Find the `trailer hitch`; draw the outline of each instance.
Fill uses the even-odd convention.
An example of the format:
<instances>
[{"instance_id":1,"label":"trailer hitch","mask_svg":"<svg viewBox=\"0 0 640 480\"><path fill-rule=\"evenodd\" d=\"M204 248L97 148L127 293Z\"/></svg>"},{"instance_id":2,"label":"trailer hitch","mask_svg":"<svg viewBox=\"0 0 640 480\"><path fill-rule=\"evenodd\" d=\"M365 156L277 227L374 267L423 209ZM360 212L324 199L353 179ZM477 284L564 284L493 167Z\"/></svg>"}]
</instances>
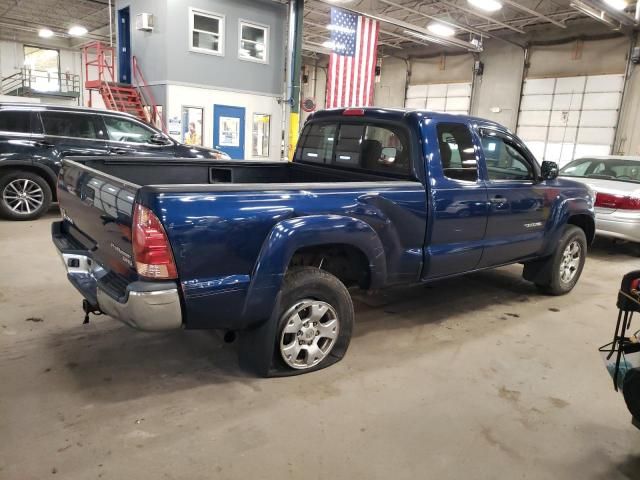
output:
<instances>
[{"instance_id":1,"label":"trailer hitch","mask_svg":"<svg viewBox=\"0 0 640 480\"><path fill-rule=\"evenodd\" d=\"M104 313L100 310L99 306L91 304L88 300L84 299L83 298L82 307L85 314L83 322L83 325L89 323L89 314L100 315Z\"/></svg>"}]
</instances>

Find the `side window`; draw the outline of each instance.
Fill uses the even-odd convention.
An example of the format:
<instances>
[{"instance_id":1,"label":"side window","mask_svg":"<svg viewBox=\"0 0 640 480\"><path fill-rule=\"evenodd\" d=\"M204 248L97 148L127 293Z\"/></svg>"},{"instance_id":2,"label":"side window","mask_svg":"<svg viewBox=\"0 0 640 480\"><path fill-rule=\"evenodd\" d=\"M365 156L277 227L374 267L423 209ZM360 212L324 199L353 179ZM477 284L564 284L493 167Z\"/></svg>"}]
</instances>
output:
<instances>
[{"instance_id":1,"label":"side window","mask_svg":"<svg viewBox=\"0 0 640 480\"><path fill-rule=\"evenodd\" d=\"M489 177L490 180L533 180L535 177L533 168L531 164L526 158L524 154L520 152L517 146L513 144L508 140L496 135L492 135L482 134L482 144Z\"/></svg>"},{"instance_id":2,"label":"side window","mask_svg":"<svg viewBox=\"0 0 640 480\"><path fill-rule=\"evenodd\" d=\"M138 143L151 143L150 140L152 136L156 134L156 132L130 120L105 115L103 117L107 132L110 140L123 142Z\"/></svg>"},{"instance_id":3,"label":"side window","mask_svg":"<svg viewBox=\"0 0 640 480\"><path fill-rule=\"evenodd\" d=\"M334 124L313 124L306 127L302 137L302 141L297 155L300 160L321 163L330 163L332 159L334 145L337 126Z\"/></svg>"},{"instance_id":4,"label":"side window","mask_svg":"<svg viewBox=\"0 0 640 480\"><path fill-rule=\"evenodd\" d=\"M21 133L30 133L30 122L31 112L27 111L10 111L4 110L0 112L0 131L4 132Z\"/></svg>"},{"instance_id":5,"label":"side window","mask_svg":"<svg viewBox=\"0 0 640 480\"><path fill-rule=\"evenodd\" d=\"M477 160L471 134L467 126L460 123L439 123L437 127L438 142L443 171L444 175L448 178L456 180L475 182L478 180L478 167Z\"/></svg>"},{"instance_id":6,"label":"side window","mask_svg":"<svg viewBox=\"0 0 640 480\"><path fill-rule=\"evenodd\" d=\"M50 111L42 111L41 116L46 136L47 135L91 139L98 139L95 126L92 115L88 114L77 114L64 112Z\"/></svg>"}]
</instances>

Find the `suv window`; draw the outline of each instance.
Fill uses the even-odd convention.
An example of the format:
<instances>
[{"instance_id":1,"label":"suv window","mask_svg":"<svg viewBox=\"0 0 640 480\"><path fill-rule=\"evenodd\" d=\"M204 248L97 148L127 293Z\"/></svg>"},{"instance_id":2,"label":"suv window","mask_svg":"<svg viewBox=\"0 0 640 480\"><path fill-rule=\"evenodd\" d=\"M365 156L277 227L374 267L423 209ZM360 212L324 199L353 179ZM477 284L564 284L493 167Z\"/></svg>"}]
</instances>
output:
<instances>
[{"instance_id":1,"label":"suv window","mask_svg":"<svg viewBox=\"0 0 640 480\"><path fill-rule=\"evenodd\" d=\"M0 112L0 131L4 132L21 133L30 133L30 127L31 111L10 111L4 110Z\"/></svg>"},{"instance_id":2,"label":"suv window","mask_svg":"<svg viewBox=\"0 0 640 480\"><path fill-rule=\"evenodd\" d=\"M297 158L301 160L329 164L381 173L387 173L406 176L410 175L411 170L407 136L401 129L391 126L380 126L368 124L311 124L306 127L301 137Z\"/></svg>"},{"instance_id":3,"label":"suv window","mask_svg":"<svg viewBox=\"0 0 640 480\"><path fill-rule=\"evenodd\" d=\"M490 180L533 180L535 177L533 167L519 147L512 142L502 136L491 133L482 132L482 144L489 177Z\"/></svg>"},{"instance_id":4,"label":"suv window","mask_svg":"<svg viewBox=\"0 0 640 480\"><path fill-rule=\"evenodd\" d=\"M439 123L437 129L438 141L441 161L444 175L448 178L456 180L475 182L478 180L478 164L471 134L468 127L464 124L458 123Z\"/></svg>"},{"instance_id":5,"label":"suv window","mask_svg":"<svg viewBox=\"0 0 640 480\"><path fill-rule=\"evenodd\" d=\"M44 128L45 135L59 136L77 138L94 139L98 138L92 114L77 114L65 112L51 111L44 111L40 113Z\"/></svg>"},{"instance_id":6,"label":"suv window","mask_svg":"<svg viewBox=\"0 0 640 480\"><path fill-rule=\"evenodd\" d=\"M145 127L138 123L127 119L118 118L113 116L103 116L107 132L110 140L123 142L138 143L151 143L151 137L155 135L157 132Z\"/></svg>"}]
</instances>

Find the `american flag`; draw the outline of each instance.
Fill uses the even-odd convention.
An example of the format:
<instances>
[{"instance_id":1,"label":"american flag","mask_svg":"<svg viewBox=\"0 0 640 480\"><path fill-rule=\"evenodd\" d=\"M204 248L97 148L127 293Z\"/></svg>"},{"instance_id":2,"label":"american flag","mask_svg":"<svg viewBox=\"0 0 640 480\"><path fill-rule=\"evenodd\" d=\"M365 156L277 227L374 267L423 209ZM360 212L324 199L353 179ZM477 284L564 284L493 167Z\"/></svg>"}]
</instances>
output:
<instances>
[{"instance_id":1,"label":"american flag","mask_svg":"<svg viewBox=\"0 0 640 480\"><path fill-rule=\"evenodd\" d=\"M373 92L377 54L377 49L379 22L366 17L335 8L331 8L331 40L332 44L327 79L326 108L369 106L373 103Z\"/></svg>"}]
</instances>

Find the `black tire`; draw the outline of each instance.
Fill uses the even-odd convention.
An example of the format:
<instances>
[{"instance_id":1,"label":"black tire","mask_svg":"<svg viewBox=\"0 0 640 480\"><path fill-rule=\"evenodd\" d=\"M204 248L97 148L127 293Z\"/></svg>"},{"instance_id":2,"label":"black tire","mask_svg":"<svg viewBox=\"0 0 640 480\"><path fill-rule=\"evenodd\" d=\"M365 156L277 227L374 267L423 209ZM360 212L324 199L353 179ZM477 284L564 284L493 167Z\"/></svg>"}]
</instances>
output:
<instances>
[{"instance_id":1,"label":"black tire","mask_svg":"<svg viewBox=\"0 0 640 480\"><path fill-rule=\"evenodd\" d=\"M14 170L3 174L0 178L0 216L10 220L33 220L39 218L50 209L52 198L52 194L50 186L44 178L34 173L25 171ZM12 200L16 194L16 184L20 189L20 185L25 182L32 187L30 191L32 200L27 204L21 203L19 209L16 209L16 203ZM19 211L23 204L25 211Z\"/></svg>"},{"instance_id":2,"label":"black tire","mask_svg":"<svg viewBox=\"0 0 640 480\"><path fill-rule=\"evenodd\" d=\"M354 319L354 310L351 297L346 287L338 278L323 270L313 267L297 267L289 270L284 279L277 321L275 344L273 352L273 365L280 375L293 375L318 370L330 366L343 358L348 348L352 334ZM291 363L296 359L285 360L285 354L281 349L281 341L290 340L293 335L293 343L297 343L299 338L305 338L296 334L284 332L285 327L289 326L290 317L296 309L302 321L303 326L306 318L308 324L312 325L313 307L304 308L307 300L318 301L315 306L329 305L333 310L328 310L317 324L330 325L334 314L337 321L337 337L329 343L325 343L330 339L318 335L318 339L309 339L315 352L315 346L322 347L323 342L328 351L318 355L324 355L318 363L304 366L305 360L311 350L307 350L306 344L300 347L300 365L292 366ZM308 328L305 332L311 333Z\"/></svg>"},{"instance_id":3,"label":"black tire","mask_svg":"<svg viewBox=\"0 0 640 480\"><path fill-rule=\"evenodd\" d=\"M582 272L586 258L587 250L587 243L586 236L583 230L576 226L572 225L566 225L562 235L558 242L556 250L552 256L547 260L548 264L544 266L549 269L546 280L542 282L536 282L536 286L541 292L551 295L563 295L569 293L575 286ZM562 276L562 266L565 259L565 251L571 244L578 244L580 249L578 261L573 274L570 279Z\"/></svg>"}]
</instances>

